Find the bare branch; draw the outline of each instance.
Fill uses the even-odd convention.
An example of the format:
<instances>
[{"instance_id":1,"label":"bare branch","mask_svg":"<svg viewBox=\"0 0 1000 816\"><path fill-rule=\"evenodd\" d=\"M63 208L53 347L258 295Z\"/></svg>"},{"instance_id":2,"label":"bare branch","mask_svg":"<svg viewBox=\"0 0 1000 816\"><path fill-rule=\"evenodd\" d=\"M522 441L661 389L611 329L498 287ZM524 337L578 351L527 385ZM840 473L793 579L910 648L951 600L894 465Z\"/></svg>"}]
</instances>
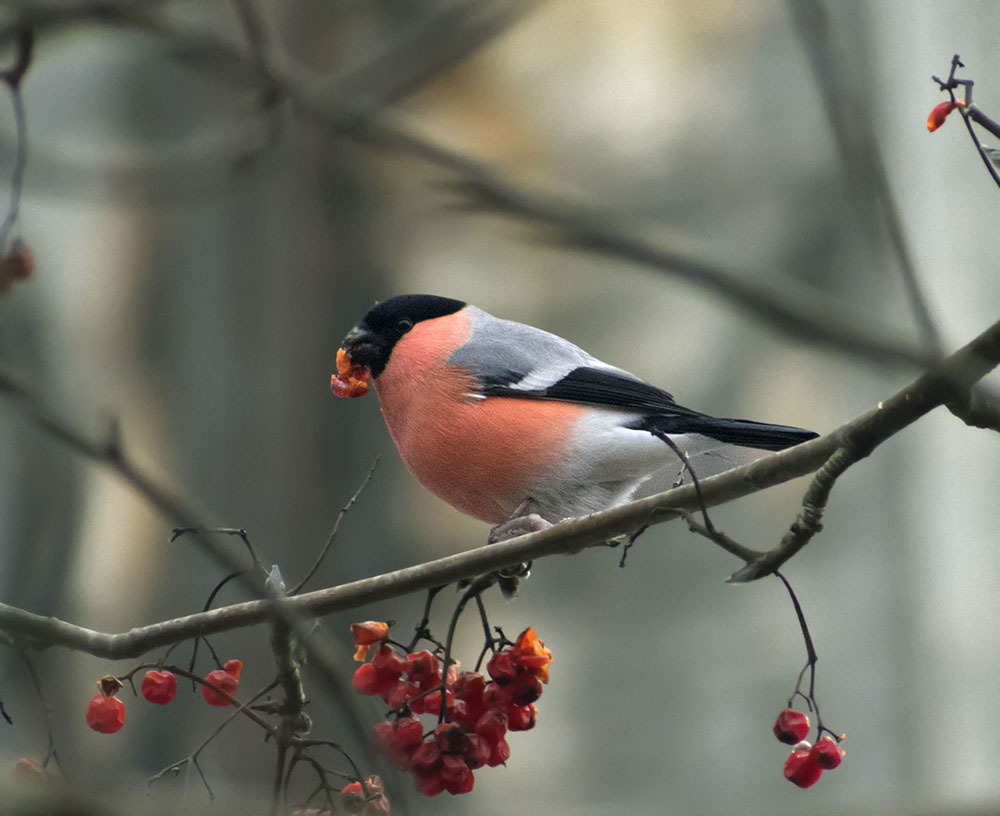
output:
<instances>
[{"instance_id":1,"label":"bare branch","mask_svg":"<svg viewBox=\"0 0 1000 816\"><path fill-rule=\"evenodd\" d=\"M735 274L668 247L656 246L611 223L608 214L550 196L533 193L510 182L481 160L436 143L398 115L376 111L371 99L359 101L349 86L309 92L271 65L268 82L304 118L330 135L351 139L370 148L398 153L449 172L458 178L457 187L482 207L548 227L559 240L578 249L615 256L669 274L710 291L782 329L804 339L871 360L895 364L931 365L938 359L907 343L870 331L871 319L848 313L846 304L832 310L828 299L819 297L791 281L784 281L779 290L771 291L752 283L749 275ZM252 87L259 79L260 62L253 56L210 34L177 26L143 3L82 3L57 10L26 0L20 0L21 18L39 26L60 26L69 22L111 22L139 29L158 36L201 68L211 70L216 77ZM12 29L0 29L0 42L11 38ZM393 93L387 89L379 99L390 100Z\"/></svg>"},{"instance_id":2,"label":"bare branch","mask_svg":"<svg viewBox=\"0 0 1000 816\"><path fill-rule=\"evenodd\" d=\"M12 248L8 246L8 239L18 220L23 186L24 173L27 162L27 122L21 90L21 83L31 64L34 46L34 32L30 26L20 26L14 31L17 50L14 65L0 73L0 80L9 87L16 126L16 148L14 166L10 183L11 191L8 211L0 227L0 253L5 254Z\"/></svg>"},{"instance_id":3,"label":"bare branch","mask_svg":"<svg viewBox=\"0 0 1000 816\"><path fill-rule=\"evenodd\" d=\"M850 98L850 90L840 81L827 11L823 3L815 0L790 0L787 4L811 67L845 170L845 176L871 198L882 218L890 244L897 258L903 285L927 352L940 356L943 351L941 336L932 316L918 277L881 152L876 141L868 106Z\"/></svg>"}]
</instances>

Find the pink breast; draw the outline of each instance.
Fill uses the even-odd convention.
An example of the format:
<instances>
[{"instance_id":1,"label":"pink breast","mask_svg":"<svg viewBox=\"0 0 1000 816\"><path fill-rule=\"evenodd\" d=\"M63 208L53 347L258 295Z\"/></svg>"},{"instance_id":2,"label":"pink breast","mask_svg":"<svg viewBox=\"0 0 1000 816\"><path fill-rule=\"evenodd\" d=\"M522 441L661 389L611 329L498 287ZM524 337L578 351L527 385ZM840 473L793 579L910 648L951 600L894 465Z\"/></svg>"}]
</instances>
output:
<instances>
[{"instance_id":1,"label":"pink breast","mask_svg":"<svg viewBox=\"0 0 1000 816\"><path fill-rule=\"evenodd\" d=\"M424 486L461 511L487 522L502 523L561 457L570 439L571 430L584 411L580 406L558 402L504 398L475 399L468 397L472 384L469 374L447 364L447 352L462 345L469 333L468 317L461 313L420 323L397 344L387 366L375 383L386 424L405 464Z\"/></svg>"}]
</instances>

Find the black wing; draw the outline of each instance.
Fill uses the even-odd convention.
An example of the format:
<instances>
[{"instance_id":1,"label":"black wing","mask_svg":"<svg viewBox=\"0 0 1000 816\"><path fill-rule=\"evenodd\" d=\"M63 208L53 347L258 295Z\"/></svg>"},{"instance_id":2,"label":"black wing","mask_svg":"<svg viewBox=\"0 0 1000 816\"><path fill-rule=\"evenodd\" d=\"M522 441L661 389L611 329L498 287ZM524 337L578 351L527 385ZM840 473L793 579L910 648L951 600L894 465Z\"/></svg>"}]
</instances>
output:
<instances>
[{"instance_id":1,"label":"black wing","mask_svg":"<svg viewBox=\"0 0 1000 816\"><path fill-rule=\"evenodd\" d=\"M644 415L629 426L638 430L657 431L669 434L695 433L710 437L724 443L767 450L782 450L817 436L814 432L794 427L757 422L749 420L712 417L677 404L669 393L649 384L617 372L581 366L547 388L528 391L511 387L500 378L482 383L482 395L567 401L620 409Z\"/></svg>"},{"instance_id":2,"label":"black wing","mask_svg":"<svg viewBox=\"0 0 1000 816\"><path fill-rule=\"evenodd\" d=\"M696 412L678 405L670 393L649 384L616 371L589 367L578 367L556 382L544 389L528 390L516 388L498 378L482 382L482 393L487 396L500 396L556 400L619 408L626 410L646 413L659 412L696 415Z\"/></svg>"}]
</instances>

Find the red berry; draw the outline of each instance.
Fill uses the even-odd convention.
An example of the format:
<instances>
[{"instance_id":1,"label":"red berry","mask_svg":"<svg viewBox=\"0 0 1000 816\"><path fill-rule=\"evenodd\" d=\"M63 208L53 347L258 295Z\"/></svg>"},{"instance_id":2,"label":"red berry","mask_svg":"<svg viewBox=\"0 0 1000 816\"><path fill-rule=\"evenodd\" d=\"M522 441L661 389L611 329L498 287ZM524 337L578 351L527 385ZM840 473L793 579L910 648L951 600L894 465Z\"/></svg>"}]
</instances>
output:
<instances>
[{"instance_id":1,"label":"red berry","mask_svg":"<svg viewBox=\"0 0 1000 816\"><path fill-rule=\"evenodd\" d=\"M440 776L447 791L451 794L460 794L470 792L474 786L474 777L473 773L462 756L454 754L445 754L442 758L442 765L440 771Z\"/></svg>"},{"instance_id":2,"label":"red berry","mask_svg":"<svg viewBox=\"0 0 1000 816\"><path fill-rule=\"evenodd\" d=\"M238 688L238 678L225 669L215 669L206 675L205 682L202 686L202 693L204 698L209 705L222 707L231 705L233 702L232 697Z\"/></svg>"},{"instance_id":3,"label":"red berry","mask_svg":"<svg viewBox=\"0 0 1000 816\"><path fill-rule=\"evenodd\" d=\"M384 720L377 723L373 728L376 744L380 747L391 750L396 739L394 723Z\"/></svg>"},{"instance_id":4,"label":"red berry","mask_svg":"<svg viewBox=\"0 0 1000 816\"><path fill-rule=\"evenodd\" d=\"M485 765L489 758L491 753L491 744L482 736L478 734L469 734L467 737L467 746L463 755L470 769L474 770Z\"/></svg>"},{"instance_id":5,"label":"red berry","mask_svg":"<svg viewBox=\"0 0 1000 816\"><path fill-rule=\"evenodd\" d=\"M443 781L438 773L422 774L424 773L415 773L414 778L416 789L421 793L427 796L435 796L444 791L445 787Z\"/></svg>"},{"instance_id":6,"label":"red berry","mask_svg":"<svg viewBox=\"0 0 1000 816\"><path fill-rule=\"evenodd\" d=\"M361 693L370 696L380 693L383 686L376 670L372 663L364 663L358 667L353 676L352 683L355 689Z\"/></svg>"},{"instance_id":7,"label":"red berry","mask_svg":"<svg viewBox=\"0 0 1000 816\"><path fill-rule=\"evenodd\" d=\"M470 703L481 699L486 685L486 680L479 672L469 671L464 671L457 675L452 686L453 691L458 698Z\"/></svg>"},{"instance_id":8,"label":"red berry","mask_svg":"<svg viewBox=\"0 0 1000 816\"><path fill-rule=\"evenodd\" d=\"M779 714L773 726L773 731L778 740L787 744L794 745L805 739L810 729L810 723L807 715L789 708L785 708Z\"/></svg>"},{"instance_id":9,"label":"red berry","mask_svg":"<svg viewBox=\"0 0 1000 816\"><path fill-rule=\"evenodd\" d=\"M423 709L425 713L439 714L441 706L441 692L439 688L423 696ZM446 712L450 715L454 708L454 699L452 691L448 690L446 693Z\"/></svg>"},{"instance_id":10,"label":"red berry","mask_svg":"<svg viewBox=\"0 0 1000 816\"><path fill-rule=\"evenodd\" d=\"M174 674L168 671L147 670L141 685L141 692L144 698L149 702L161 705L167 704L175 697L177 688L176 678Z\"/></svg>"},{"instance_id":11,"label":"red berry","mask_svg":"<svg viewBox=\"0 0 1000 816\"><path fill-rule=\"evenodd\" d=\"M99 693L91 699L86 712L86 722L91 729L104 734L114 733L122 728L125 718L125 707L123 702L114 696L105 696Z\"/></svg>"},{"instance_id":12,"label":"red berry","mask_svg":"<svg viewBox=\"0 0 1000 816\"><path fill-rule=\"evenodd\" d=\"M965 105L965 100L959 99L953 102L949 100L944 101L935 106L929 114L926 125L929 132L933 132L943 125L947 117L954 109Z\"/></svg>"},{"instance_id":13,"label":"red berry","mask_svg":"<svg viewBox=\"0 0 1000 816\"><path fill-rule=\"evenodd\" d=\"M492 767L503 764L510 758L510 750L509 745L503 738L490 746L490 755L486 764Z\"/></svg>"},{"instance_id":14,"label":"red berry","mask_svg":"<svg viewBox=\"0 0 1000 816\"><path fill-rule=\"evenodd\" d=\"M515 666L522 670L526 670L543 682L548 684L548 667L552 660L552 654L538 638L532 627L528 627L518 637L511 651L513 661Z\"/></svg>"},{"instance_id":15,"label":"red berry","mask_svg":"<svg viewBox=\"0 0 1000 816\"><path fill-rule=\"evenodd\" d=\"M468 704L464 700L460 700L449 701L447 708L448 718L452 721L457 722L467 728L467 730L472 730L475 723L475 718L470 715Z\"/></svg>"},{"instance_id":16,"label":"red berry","mask_svg":"<svg viewBox=\"0 0 1000 816\"><path fill-rule=\"evenodd\" d=\"M523 706L531 704L539 698L542 692L542 686L540 681L535 677L531 675L519 675L514 682L510 684L511 696L512 703L516 705Z\"/></svg>"},{"instance_id":17,"label":"red berry","mask_svg":"<svg viewBox=\"0 0 1000 816\"><path fill-rule=\"evenodd\" d=\"M817 763L811 752L811 747L809 743L803 742L793 750L786 760L784 767L784 775L789 781L802 788L807 788L816 783L822 774L823 770Z\"/></svg>"},{"instance_id":18,"label":"red berry","mask_svg":"<svg viewBox=\"0 0 1000 816\"><path fill-rule=\"evenodd\" d=\"M415 748L422 740L422 734L418 735L416 744L410 742L411 737L408 729L399 730L390 721L383 721L376 724L374 728L374 746L387 756L395 764L404 768L409 768L409 759Z\"/></svg>"},{"instance_id":19,"label":"red berry","mask_svg":"<svg viewBox=\"0 0 1000 816\"><path fill-rule=\"evenodd\" d=\"M483 697L483 703L488 708L495 708L504 710L510 705L511 697L510 687L499 685L493 681L486 686Z\"/></svg>"},{"instance_id":20,"label":"red berry","mask_svg":"<svg viewBox=\"0 0 1000 816\"><path fill-rule=\"evenodd\" d=\"M510 683L516 678L516 669L509 651L506 650L495 653L487 664L487 671L496 684L503 686Z\"/></svg>"},{"instance_id":21,"label":"red berry","mask_svg":"<svg viewBox=\"0 0 1000 816\"><path fill-rule=\"evenodd\" d=\"M233 676L237 680L239 680L243 666L243 662L237 659L232 659L225 662L223 666L223 670Z\"/></svg>"},{"instance_id":22,"label":"red berry","mask_svg":"<svg viewBox=\"0 0 1000 816\"><path fill-rule=\"evenodd\" d=\"M340 803L345 813L350 814L360 814L364 808L366 800L364 789L360 781L354 781L344 786L340 793Z\"/></svg>"},{"instance_id":23,"label":"red berry","mask_svg":"<svg viewBox=\"0 0 1000 816\"><path fill-rule=\"evenodd\" d=\"M416 685L412 683L399 682L386 684L381 691L382 697L391 709L395 710L401 708L405 704L411 701L417 703L416 699L420 692ZM415 713L424 713L423 707L419 705L413 708Z\"/></svg>"},{"instance_id":24,"label":"red berry","mask_svg":"<svg viewBox=\"0 0 1000 816\"><path fill-rule=\"evenodd\" d=\"M421 744L423 740L423 727L418 719L411 717L400 717L395 724L394 730L396 743L403 748L409 748Z\"/></svg>"},{"instance_id":25,"label":"red berry","mask_svg":"<svg viewBox=\"0 0 1000 816\"><path fill-rule=\"evenodd\" d=\"M429 712L438 715L438 710L431 711L426 702L426 696L421 694L418 689L415 693L411 693L406 698L409 702L410 711L415 714L424 714ZM409 686L413 686L413 684L405 684Z\"/></svg>"},{"instance_id":26,"label":"red berry","mask_svg":"<svg viewBox=\"0 0 1000 816\"><path fill-rule=\"evenodd\" d=\"M506 714L496 709L490 709L485 712L475 724L475 732L491 744L495 743L504 738L508 727L508 720Z\"/></svg>"},{"instance_id":27,"label":"red berry","mask_svg":"<svg viewBox=\"0 0 1000 816\"><path fill-rule=\"evenodd\" d=\"M839 766L845 753L836 742L828 736L823 736L813 747L810 753L817 765L821 768L827 770L833 769Z\"/></svg>"},{"instance_id":28,"label":"red berry","mask_svg":"<svg viewBox=\"0 0 1000 816\"><path fill-rule=\"evenodd\" d=\"M454 694L458 702L466 704L467 710L466 719L473 723L486 711L486 704L484 700L484 693L486 689L486 682L484 677L477 672L463 672L458 675L452 688Z\"/></svg>"},{"instance_id":29,"label":"red berry","mask_svg":"<svg viewBox=\"0 0 1000 816\"><path fill-rule=\"evenodd\" d=\"M441 750L435 741L431 740L423 743L415 750L410 759L412 767L417 774L424 775L434 774L440 767L442 756Z\"/></svg>"},{"instance_id":30,"label":"red berry","mask_svg":"<svg viewBox=\"0 0 1000 816\"><path fill-rule=\"evenodd\" d=\"M394 648L388 644L382 644L373 657L371 663L375 668L380 678L384 680L398 680L405 670L406 662L402 655Z\"/></svg>"},{"instance_id":31,"label":"red berry","mask_svg":"<svg viewBox=\"0 0 1000 816\"><path fill-rule=\"evenodd\" d=\"M405 663L408 680L417 684L423 692L441 683L441 673L439 660L429 651L425 650L420 652L408 654Z\"/></svg>"},{"instance_id":32,"label":"red berry","mask_svg":"<svg viewBox=\"0 0 1000 816\"><path fill-rule=\"evenodd\" d=\"M356 645L371 645L381 640L387 636L389 628L389 623L382 621L365 621L360 623L354 623L350 625L353 640Z\"/></svg>"},{"instance_id":33,"label":"red berry","mask_svg":"<svg viewBox=\"0 0 1000 816\"><path fill-rule=\"evenodd\" d=\"M434 737L435 741L443 753L461 753L465 751L467 747L467 734L458 723L447 722L437 725L434 732Z\"/></svg>"},{"instance_id":34,"label":"red berry","mask_svg":"<svg viewBox=\"0 0 1000 816\"><path fill-rule=\"evenodd\" d=\"M512 731L524 731L532 729L535 725L537 717L537 707L533 704L521 706L511 705L507 710L508 728Z\"/></svg>"}]
</instances>

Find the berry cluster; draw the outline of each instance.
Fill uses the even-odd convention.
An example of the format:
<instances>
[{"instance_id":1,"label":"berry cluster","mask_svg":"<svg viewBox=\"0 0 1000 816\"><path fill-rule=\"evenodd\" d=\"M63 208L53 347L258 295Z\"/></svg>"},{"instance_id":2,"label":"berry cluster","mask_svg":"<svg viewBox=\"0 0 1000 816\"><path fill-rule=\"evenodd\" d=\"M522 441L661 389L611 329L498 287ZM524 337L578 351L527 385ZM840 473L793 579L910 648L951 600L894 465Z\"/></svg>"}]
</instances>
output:
<instances>
[{"instance_id":1,"label":"berry cluster","mask_svg":"<svg viewBox=\"0 0 1000 816\"><path fill-rule=\"evenodd\" d=\"M483 766L503 765L510 755L506 732L533 729L537 715L535 702L542 693L542 683L547 683L551 655L530 626L515 640L494 653L486 667L490 679L476 671L459 671L454 663L445 671L441 659L429 650L407 654L388 642L382 642L369 662L356 669L353 684L362 694L379 696L392 708L392 718L376 725L375 732L378 746L398 765L412 773L418 790L429 797L447 791L452 794L468 793L474 786L473 771ZM427 733L417 714L438 714L439 724Z\"/></svg>"},{"instance_id":2,"label":"berry cluster","mask_svg":"<svg viewBox=\"0 0 1000 816\"><path fill-rule=\"evenodd\" d=\"M86 720L89 727L97 732L107 734L115 733L122 728L125 718L125 705L116 695L123 686L119 679L109 675L98 681L99 693L90 701L86 714ZM239 660L234 659L226 662L222 668L213 670L206 675L202 684L202 693L206 702L213 706L228 706L234 703L233 696L237 690L243 663ZM143 678L140 689L143 697L149 702L165 706L175 698L177 690L176 674L166 670L148 670Z\"/></svg>"},{"instance_id":3,"label":"berry cluster","mask_svg":"<svg viewBox=\"0 0 1000 816\"><path fill-rule=\"evenodd\" d=\"M774 733L778 740L784 743L793 745L793 750L785 761L784 774L787 779L798 786L804 788L810 787L818 781L824 770L831 770L839 766L845 753L831 736L823 736L813 745L804 739L810 731L810 723L807 715L786 707L779 714L773 726Z\"/></svg>"}]
</instances>

